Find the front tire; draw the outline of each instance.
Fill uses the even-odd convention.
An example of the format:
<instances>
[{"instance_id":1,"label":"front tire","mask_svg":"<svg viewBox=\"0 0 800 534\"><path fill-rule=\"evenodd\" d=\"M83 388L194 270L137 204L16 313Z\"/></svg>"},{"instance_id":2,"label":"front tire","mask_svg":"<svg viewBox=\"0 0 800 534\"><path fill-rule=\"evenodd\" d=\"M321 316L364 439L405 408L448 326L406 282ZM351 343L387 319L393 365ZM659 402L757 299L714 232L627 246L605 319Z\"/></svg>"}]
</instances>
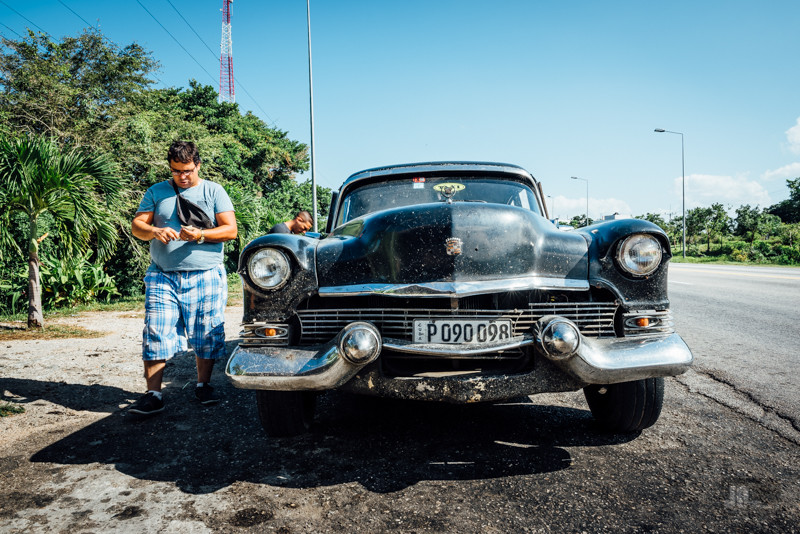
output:
<instances>
[{"instance_id":1,"label":"front tire","mask_svg":"<svg viewBox=\"0 0 800 534\"><path fill-rule=\"evenodd\" d=\"M588 404L593 416L601 427L612 432L628 433L640 431L653 425L659 418L663 404L664 382L663 377L659 377L607 385L592 385L584 387L584 393Z\"/></svg>"},{"instance_id":2,"label":"front tire","mask_svg":"<svg viewBox=\"0 0 800 534\"><path fill-rule=\"evenodd\" d=\"M282 437L295 436L308 432L314 416L316 401L316 393L307 391L279 391L257 390L256 397L259 418L263 428L270 437Z\"/></svg>"}]
</instances>

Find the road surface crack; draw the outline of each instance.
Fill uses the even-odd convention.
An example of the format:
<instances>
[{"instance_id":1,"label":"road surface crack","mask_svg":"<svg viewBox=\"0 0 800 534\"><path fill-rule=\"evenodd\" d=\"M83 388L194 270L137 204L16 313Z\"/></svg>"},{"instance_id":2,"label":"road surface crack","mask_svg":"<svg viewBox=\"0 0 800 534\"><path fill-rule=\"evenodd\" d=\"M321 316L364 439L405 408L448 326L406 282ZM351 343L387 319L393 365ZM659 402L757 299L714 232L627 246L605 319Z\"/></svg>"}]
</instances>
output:
<instances>
[{"instance_id":1,"label":"road surface crack","mask_svg":"<svg viewBox=\"0 0 800 534\"><path fill-rule=\"evenodd\" d=\"M685 374L674 378L692 393L697 393L726 407L752 420L767 429L796 444L800 445L800 422L772 407L766 405L749 392L741 389L729 380L706 370L694 368Z\"/></svg>"}]
</instances>

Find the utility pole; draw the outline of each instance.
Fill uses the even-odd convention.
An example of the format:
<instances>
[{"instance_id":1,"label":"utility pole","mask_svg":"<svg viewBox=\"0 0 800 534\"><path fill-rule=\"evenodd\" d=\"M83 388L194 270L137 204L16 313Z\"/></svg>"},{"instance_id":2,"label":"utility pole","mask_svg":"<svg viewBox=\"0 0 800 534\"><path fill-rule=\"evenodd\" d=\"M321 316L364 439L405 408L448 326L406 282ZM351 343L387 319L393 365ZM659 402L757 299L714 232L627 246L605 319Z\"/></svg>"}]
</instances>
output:
<instances>
[{"instance_id":1,"label":"utility pole","mask_svg":"<svg viewBox=\"0 0 800 534\"><path fill-rule=\"evenodd\" d=\"M219 91L218 102L226 102L235 103L235 96L233 66L232 38L231 31L231 5L234 0L223 0L222 17L222 31L221 42L220 65L220 87Z\"/></svg>"},{"instance_id":2,"label":"utility pole","mask_svg":"<svg viewBox=\"0 0 800 534\"><path fill-rule=\"evenodd\" d=\"M318 207L315 166L314 118L313 89L312 62L311 41L310 0L307 0L307 24L308 46L309 91L310 125L310 159L311 173L312 195L313 223L313 231L318 233Z\"/></svg>"}]
</instances>

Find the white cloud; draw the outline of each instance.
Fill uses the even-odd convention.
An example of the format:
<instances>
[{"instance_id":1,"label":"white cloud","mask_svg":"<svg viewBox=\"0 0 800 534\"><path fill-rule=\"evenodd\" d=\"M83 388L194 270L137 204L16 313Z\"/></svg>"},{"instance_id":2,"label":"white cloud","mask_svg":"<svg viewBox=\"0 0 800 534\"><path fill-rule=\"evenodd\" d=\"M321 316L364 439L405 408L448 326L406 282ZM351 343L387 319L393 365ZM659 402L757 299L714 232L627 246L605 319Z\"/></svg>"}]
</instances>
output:
<instances>
[{"instance_id":1,"label":"white cloud","mask_svg":"<svg viewBox=\"0 0 800 534\"><path fill-rule=\"evenodd\" d=\"M789 143L789 147L792 152L800 154L800 117L797 118L797 124L789 129L785 132Z\"/></svg>"},{"instance_id":2,"label":"white cloud","mask_svg":"<svg viewBox=\"0 0 800 534\"><path fill-rule=\"evenodd\" d=\"M797 162L781 167L775 170L766 171L762 176L762 180L788 179L792 179L800 176L800 162Z\"/></svg>"},{"instance_id":3,"label":"white cloud","mask_svg":"<svg viewBox=\"0 0 800 534\"><path fill-rule=\"evenodd\" d=\"M763 186L756 181L749 180L742 176L737 177L727 176L694 174L686 176L686 210L696 207L709 206L714 203L721 203L734 209L744 204L765 207L772 204L769 194ZM681 192L681 180L679 176L674 183L676 193L680 198Z\"/></svg>"}]
</instances>

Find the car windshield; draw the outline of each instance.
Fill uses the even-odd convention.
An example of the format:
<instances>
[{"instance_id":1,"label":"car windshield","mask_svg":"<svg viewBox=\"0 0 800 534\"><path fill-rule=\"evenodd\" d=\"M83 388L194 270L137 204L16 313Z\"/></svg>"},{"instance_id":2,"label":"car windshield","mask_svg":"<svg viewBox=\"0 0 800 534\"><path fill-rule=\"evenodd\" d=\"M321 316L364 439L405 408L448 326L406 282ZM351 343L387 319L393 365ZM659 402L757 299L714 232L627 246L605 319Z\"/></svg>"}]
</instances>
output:
<instances>
[{"instance_id":1,"label":"car windshield","mask_svg":"<svg viewBox=\"0 0 800 534\"><path fill-rule=\"evenodd\" d=\"M525 185L519 182L483 177L449 177L410 177L403 179L374 183L362 186L349 194L343 202L338 219L339 224L373 212L394 208L425 203L446 202L448 198L455 202L476 202L509 205L531 210L540 213L533 191Z\"/></svg>"}]
</instances>

